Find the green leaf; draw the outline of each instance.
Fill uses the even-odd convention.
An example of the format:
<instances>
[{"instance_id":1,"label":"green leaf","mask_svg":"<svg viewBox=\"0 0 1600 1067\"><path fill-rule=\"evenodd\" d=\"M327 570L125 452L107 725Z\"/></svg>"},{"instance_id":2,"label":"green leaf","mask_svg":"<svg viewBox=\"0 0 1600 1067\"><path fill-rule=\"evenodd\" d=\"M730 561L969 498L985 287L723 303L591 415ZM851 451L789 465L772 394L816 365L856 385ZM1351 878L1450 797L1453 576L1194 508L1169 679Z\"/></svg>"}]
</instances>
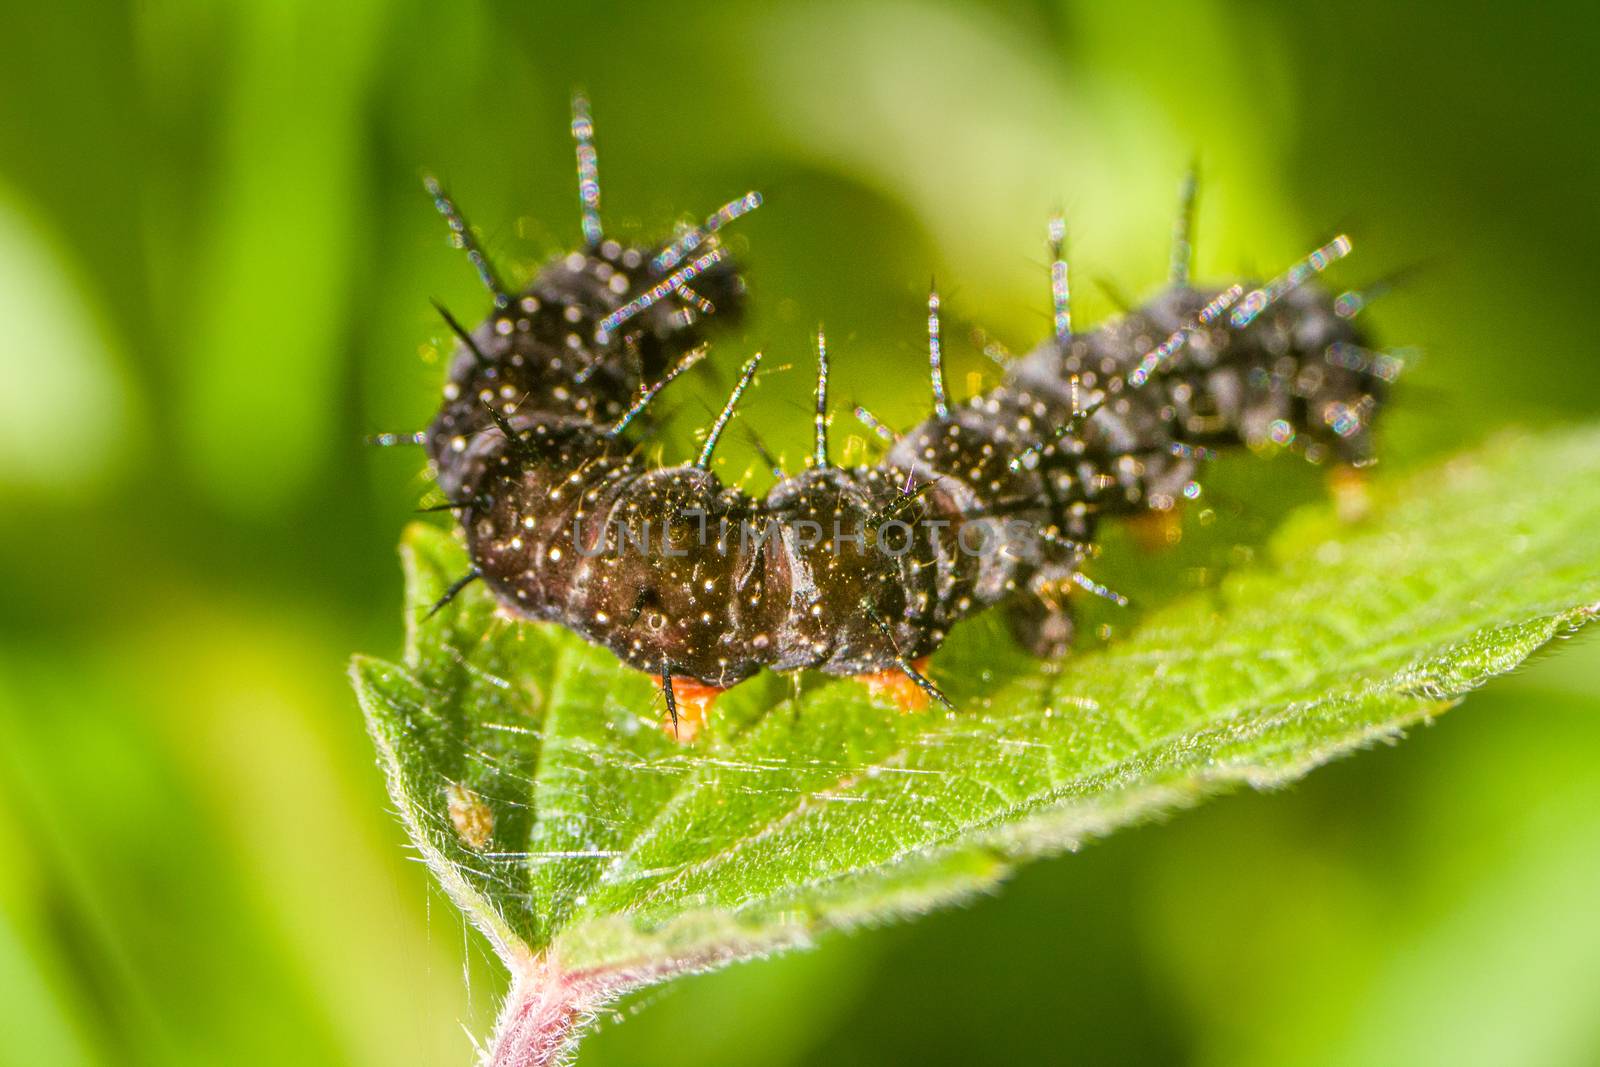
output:
<instances>
[{"instance_id":1,"label":"green leaf","mask_svg":"<svg viewBox=\"0 0 1600 1067\"><path fill-rule=\"evenodd\" d=\"M1157 608L1126 636L1056 666L1030 659L1005 642L991 618L967 624L932 664L958 712L900 715L850 679L761 677L726 694L702 740L682 747L663 734L653 682L560 628L508 622L477 588L425 623L419 617L467 561L446 532L417 525L404 538L408 631L403 664L358 657L351 670L399 812L444 888L490 938L517 978L493 1063L540 1063L580 1013L628 988L802 942L827 929L921 911L994 885L1015 865L1234 786L1273 787L1355 747L1395 737L1600 611L1600 430L1508 438L1422 474L1374 485L1369 518L1343 524L1322 504L1292 514L1258 564Z\"/></svg>"}]
</instances>

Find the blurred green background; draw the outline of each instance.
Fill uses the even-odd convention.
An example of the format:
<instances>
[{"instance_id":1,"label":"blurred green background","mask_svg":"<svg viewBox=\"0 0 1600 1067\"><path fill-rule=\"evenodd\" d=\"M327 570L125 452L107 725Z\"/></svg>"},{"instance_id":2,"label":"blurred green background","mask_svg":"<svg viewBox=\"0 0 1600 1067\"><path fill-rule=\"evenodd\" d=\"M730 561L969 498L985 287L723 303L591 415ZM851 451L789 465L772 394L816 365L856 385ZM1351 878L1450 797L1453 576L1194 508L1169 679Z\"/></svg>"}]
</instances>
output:
<instances>
[{"instance_id":1,"label":"blurred green background","mask_svg":"<svg viewBox=\"0 0 1600 1067\"><path fill-rule=\"evenodd\" d=\"M738 227L758 315L714 353L723 375L757 344L804 368L810 328L827 320L838 393L903 423L920 414L921 293L937 272L952 315L1023 349L1046 330L1043 219L1067 209L1081 321L1111 310L1092 278L1139 296L1160 283L1178 176L1196 152L1202 166L1199 273L1214 278L1287 263L1336 226L1351 229L1358 252L1338 277L1358 283L1416 263L1425 268L1372 314L1385 339L1421 351L1384 431L1385 465L1402 468L1483 439L1499 425L1568 422L1600 412L1592 294L1600 288L1600 101L1590 71L1597 41L1588 7L1323 3L595 4L140 0L3 1L7 59L0 69L0 1064L465 1064L490 1021L503 978L405 847L342 669L351 650L393 653L401 639L396 537L427 488L416 453L364 449L364 433L420 428L438 395L436 296L470 318L486 301L418 186L424 166L447 179L503 264L529 267L578 236L566 99L584 85L595 103L607 225L653 231L756 186L768 206ZM643 994L584 1046L579 1064L1104 1062L1578 1064L1600 1059L1600 650L1593 640L1549 654L1404 743L1336 765L1280 796L1240 796L1025 871L997 899ZM807 370L766 376L746 414L775 448L802 449ZM1275 474L1231 515L1247 543L1306 481ZM669 449L720 389L704 374L684 397ZM952 380L967 386L986 364L956 327Z\"/></svg>"}]
</instances>

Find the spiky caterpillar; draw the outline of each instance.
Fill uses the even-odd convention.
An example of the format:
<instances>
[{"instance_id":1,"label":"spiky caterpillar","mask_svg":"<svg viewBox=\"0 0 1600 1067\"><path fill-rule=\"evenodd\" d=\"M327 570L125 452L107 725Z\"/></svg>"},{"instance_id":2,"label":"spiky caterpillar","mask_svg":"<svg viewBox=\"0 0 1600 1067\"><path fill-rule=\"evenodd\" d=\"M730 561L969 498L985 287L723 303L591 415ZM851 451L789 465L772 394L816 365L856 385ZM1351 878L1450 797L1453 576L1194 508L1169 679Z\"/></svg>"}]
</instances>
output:
<instances>
[{"instance_id":1,"label":"spiky caterpillar","mask_svg":"<svg viewBox=\"0 0 1600 1067\"><path fill-rule=\"evenodd\" d=\"M558 622L662 679L675 729L678 700L698 687L726 688L766 668L876 677L897 670L927 694L943 699L918 666L960 619L1005 602L1020 638L1044 654L1063 652L1072 632L1062 593L1068 583L1107 593L1078 570L1102 518L1167 511L1196 490L1193 475L1208 449L1294 442L1310 456L1359 465L1370 459L1370 428L1388 374L1326 292L1303 283L1349 249L1340 237L1265 286L1202 290L1187 284L1186 258L1166 291L1136 311L1087 333L1072 333L1059 231L1054 231L1056 334L1008 368L999 387L955 405L948 402L942 372L937 295L929 298L933 416L895 439L877 466L837 467L828 457L827 352L820 333L815 449L809 469L780 479L760 500L724 485L710 467L713 450L761 358L751 359L695 462L651 469L628 438L634 415L684 366L666 363L700 339L689 314L705 300L671 274L644 288L599 232L592 148L579 136L587 250L548 264L522 298L505 298L480 254L475 256L500 305L489 323L461 339L444 408L427 439L442 485L458 507L474 569L505 608L519 617ZM681 250L653 257L658 277L685 257ZM649 293L672 293L685 305L668 313ZM476 254L452 205L440 205Z\"/></svg>"},{"instance_id":2,"label":"spiky caterpillar","mask_svg":"<svg viewBox=\"0 0 1600 1067\"><path fill-rule=\"evenodd\" d=\"M522 292L511 292L499 277L456 205L431 176L424 181L456 244L465 250L495 302L491 316L470 333L442 306L436 306L457 339L443 392L444 402L428 431L416 437L428 451L439 487L451 501L472 496L481 480L496 418L517 410L540 411L606 423L621 417L644 382L655 381L673 361L702 343L710 319L726 323L741 316L744 281L718 239L720 228L761 205L754 191L725 204L698 226L687 228L655 249L627 246L602 235L597 160L587 102L579 95L573 104L585 249L549 261Z\"/></svg>"}]
</instances>

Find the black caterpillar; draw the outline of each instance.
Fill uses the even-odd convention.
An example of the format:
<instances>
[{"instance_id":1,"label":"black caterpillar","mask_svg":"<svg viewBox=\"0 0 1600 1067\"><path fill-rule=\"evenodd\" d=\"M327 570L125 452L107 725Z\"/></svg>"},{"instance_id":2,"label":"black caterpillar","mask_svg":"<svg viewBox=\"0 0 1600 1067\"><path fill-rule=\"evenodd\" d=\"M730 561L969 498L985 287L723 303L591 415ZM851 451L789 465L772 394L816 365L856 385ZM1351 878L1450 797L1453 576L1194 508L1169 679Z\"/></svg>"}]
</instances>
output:
<instances>
[{"instance_id":1,"label":"black caterpillar","mask_svg":"<svg viewBox=\"0 0 1600 1067\"><path fill-rule=\"evenodd\" d=\"M1340 236L1265 285L1202 290L1188 283L1193 180L1187 181L1168 287L1148 304L1088 333L1073 332L1061 220L1050 225L1055 333L1023 358L1008 360L1001 386L960 403L949 400L944 381L937 291L928 298L933 416L898 436L858 407L857 412L889 445L878 466L842 468L829 462L826 343L819 329L814 451L807 470L780 479L761 500L724 485L709 467L714 450L762 356L750 359L694 463L651 469L626 434L659 390L699 357L707 325L739 315L744 287L716 231L761 202L753 192L653 250L621 246L601 232L592 127L582 98L574 104L585 248L547 263L520 295L506 291L453 204L431 179L428 189L495 298L495 312L470 334L444 313L459 340L438 417L422 435L441 488L457 511L474 567L434 608L478 578L517 617L558 622L661 679L674 732L686 697L696 700L695 726L706 696L767 668L904 679L906 703L946 700L921 667L957 620L1002 603L1019 638L1043 656L1062 655L1073 634L1065 593L1072 586L1119 599L1080 571L1102 518L1168 512L1197 493L1196 467L1214 448L1277 444L1357 468L1371 462L1371 425L1398 364L1371 350L1351 320L1362 294L1334 297L1307 281L1350 250Z\"/></svg>"}]
</instances>

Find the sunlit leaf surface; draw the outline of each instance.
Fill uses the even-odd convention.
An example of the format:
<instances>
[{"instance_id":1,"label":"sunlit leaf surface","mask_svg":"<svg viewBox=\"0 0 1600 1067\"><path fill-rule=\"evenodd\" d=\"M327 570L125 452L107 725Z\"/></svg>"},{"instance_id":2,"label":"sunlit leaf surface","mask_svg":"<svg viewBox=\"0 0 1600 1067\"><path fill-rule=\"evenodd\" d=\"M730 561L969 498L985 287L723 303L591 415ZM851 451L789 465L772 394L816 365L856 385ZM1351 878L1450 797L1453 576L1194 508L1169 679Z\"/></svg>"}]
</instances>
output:
<instances>
[{"instance_id":1,"label":"sunlit leaf surface","mask_svg":"<svg viewBox=\"0 0 1600 1067\"><path fill-rule=\"evenodd\" d=\"M449 533L418 525L405 536L408 636L402 663L358 658L352 673L400 813L437 876L510 962L543 955L569 974L616 975L620 987L802 941L820 930L924 909L996 883L1018 860L1058 850L1239 783L1270 787L1364 743L1390 738L1593 617L1600 602L1600 433L1589 430L1530 438L1506 438L1417 476L1375 485L1370 518L1346 525L1321 505L1290 516L1263 559L1147 615L1131 633L1053 669L1009 647L991 620L973 623L934 659L933 672L957 703L957 712L902 716L852 681L819 677L757 679L725 696L711 730L695 746L678 746L659 729L660 703L651 681L557 627L509 623L477 589L426 623L419 616L466 563Z\"/></svg>"}]
</instances>

